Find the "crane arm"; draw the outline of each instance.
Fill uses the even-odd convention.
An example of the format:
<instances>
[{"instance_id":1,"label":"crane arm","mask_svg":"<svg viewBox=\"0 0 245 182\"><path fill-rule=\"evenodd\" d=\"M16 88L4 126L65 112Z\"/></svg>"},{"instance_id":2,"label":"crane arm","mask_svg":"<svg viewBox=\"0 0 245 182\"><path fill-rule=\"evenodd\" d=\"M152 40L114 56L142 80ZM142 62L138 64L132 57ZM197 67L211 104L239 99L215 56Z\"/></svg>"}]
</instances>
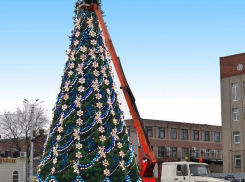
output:
<instances>
[{"instance_id":1,"label":"crane arm","mask_svg":"<svg viewBox=\"0 0 245 182\"><path fill-rule=\"evenodd\" d=\"M150 145L149 139L148 138L143 128L143 124L140 117L135 101L135 99L124 74L120 61L119 57L117 55L108 31L104 21L99 7L95 4L89 4L91 5L84 4L86 5L82 5L82 8L87 10L94 11L96 11L95 12L97 16L104 35L107 46L113 62L114 66L120 82L121 84L121 88L123 92L133 120L135 128L136 128L139 139L142 147L146 156L147 160L141 167L141 175L142 177L147 176L151 176L154 167L156 162L155 156Z\"/></svg>"}]
</instances>

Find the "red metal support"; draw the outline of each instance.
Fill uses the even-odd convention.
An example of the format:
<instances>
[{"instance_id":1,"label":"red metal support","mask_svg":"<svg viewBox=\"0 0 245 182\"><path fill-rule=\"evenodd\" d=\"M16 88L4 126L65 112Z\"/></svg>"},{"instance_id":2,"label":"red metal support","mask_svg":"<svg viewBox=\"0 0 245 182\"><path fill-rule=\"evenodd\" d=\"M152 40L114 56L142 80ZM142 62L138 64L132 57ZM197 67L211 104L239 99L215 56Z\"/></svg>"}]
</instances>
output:
<instances>
[{"instance_id":1,"label":"red metal support","mask_svg":"<svg viewBox=\"0 0 245 182\"><path fill-rule=\"evenodd\" d=\"M147 160L146 162L141 161L141 177L152 177L153 173L154 165L155 167L156 161L155 156L150 145L150 144L149 140L144 131L143 126L137 107L135 103L135 99L133 95L126 79L118 56L117 55L108 31L104 21L99 7L95 4L90 4L92 5L84 4L86 5L82 5L82 8L86 10L95 11L95 12L97 16L104 35L106 44L107 46L114 65L117 74L120 82L121 84L121 88L123 92L133 120L140 142L146 156Z\"/></svg>"}]
</instances>

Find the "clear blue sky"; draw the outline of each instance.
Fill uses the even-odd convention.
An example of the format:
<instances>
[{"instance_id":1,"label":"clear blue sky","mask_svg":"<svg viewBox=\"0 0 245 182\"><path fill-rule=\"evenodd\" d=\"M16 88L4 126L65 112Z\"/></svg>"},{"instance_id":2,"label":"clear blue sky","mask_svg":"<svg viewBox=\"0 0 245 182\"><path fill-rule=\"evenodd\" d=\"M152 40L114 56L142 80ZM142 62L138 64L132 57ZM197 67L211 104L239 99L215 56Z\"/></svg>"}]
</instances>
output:
<instances>
[{"instance_id":1,"label":"clear blue sky","mask_svg":"<svg viewBox=\"0 0 245 182\"><path fill-rule=\"evenodd\" d=\"M143 118L169 120L196 123L221 124L220 100L219 57L245 52L245 18L245 1L222 0L174 0L168 1L158 0L154 1L140 0L129 1L115 0L103 0L103 9L106 15L105 19L117 52L121 59L126 76L136 98L139 110ZM26 98L33 101L37 98L46 102L45 106L50 110L53 106L58 93L65 59L65 52L69 43L68 36L73 28L72 19L75 0L44 0L40 1L22 0L1 0L0 5L0 84L0 114L4 113L4 109L12 110Z\"/></svg>"}]
</instances>

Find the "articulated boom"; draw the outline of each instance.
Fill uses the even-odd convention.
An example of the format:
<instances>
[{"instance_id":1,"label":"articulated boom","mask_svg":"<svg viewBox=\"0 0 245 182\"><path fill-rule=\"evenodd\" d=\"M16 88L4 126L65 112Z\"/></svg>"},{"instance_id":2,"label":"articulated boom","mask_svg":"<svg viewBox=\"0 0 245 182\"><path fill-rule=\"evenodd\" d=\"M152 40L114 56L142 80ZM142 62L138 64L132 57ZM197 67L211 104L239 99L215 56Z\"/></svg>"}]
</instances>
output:
<instances>
[{"instance_id":1,"label":"articulated boom","mask_svg":"<svg viewBox=\"0 0 245 182\"><path fill-rule=\"evenodd\" d=\"M141 150L139 147L139 155L141 158L140 163L141 161L141 174L140 172L141 177L152 177L153 175L153 169L155 165L156 161L155 156L151 148L150 143L144 131L143 126L137 107L135 103L135 99L129 86L125 77L120 61L119 57L117 55L108 31L104 21L99 7L95 4L83 4L82 7L83 9L91 11L95 11L95 12L97 16L104 35L107 46L113 62L115 68L121 84L121 90L122 88L127 103L134 122L134 125L137 131L141 145L147 158L147 161L143 163L142 158Z\"/></svg>"}]
</instances>

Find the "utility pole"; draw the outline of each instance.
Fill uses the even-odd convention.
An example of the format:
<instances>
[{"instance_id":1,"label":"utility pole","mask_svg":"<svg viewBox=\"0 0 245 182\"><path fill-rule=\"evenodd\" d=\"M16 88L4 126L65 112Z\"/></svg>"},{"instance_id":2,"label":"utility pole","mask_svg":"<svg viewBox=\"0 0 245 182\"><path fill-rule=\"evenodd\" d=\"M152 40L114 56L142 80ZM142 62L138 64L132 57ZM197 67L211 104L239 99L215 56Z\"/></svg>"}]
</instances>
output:
<instances>
[{"instance_id":1,"label":"utility pole","mask_svg":"<svg viewBox=\"0 0 245 182\"><path fill-rule=\"evenodd\" d=\"M37 105L44 102L42 100L40 103L36 103L40 100L38 99L32 104L30 104L28 100L26 99L24 99L24 103L27 103L31 105L31 133L30 140L31 140L30 147L30 156L29 161L30 159L29 168L29 181L33 182L31 181L33 181L33 157L34 153L33 149L34 147L34 143L36 140L35 141L35 136L33 136L34 128L34 113L35 105Z\"/></svg>"},{"instance_id":2,"label":"utility pole","mask_svg":"<svg viewBox=\"0 0 245 182\"><path fill-rule=\"evenodd\" d=\"M31 105L31 137L30 152L30 172L29 177L30 175L30 179L32 182L33 174L33 144L34 140L33 135L34 125L33 127L34 121L34 109L35 105L34 105L35 103Z\"/></svg>"}]
</instances>

